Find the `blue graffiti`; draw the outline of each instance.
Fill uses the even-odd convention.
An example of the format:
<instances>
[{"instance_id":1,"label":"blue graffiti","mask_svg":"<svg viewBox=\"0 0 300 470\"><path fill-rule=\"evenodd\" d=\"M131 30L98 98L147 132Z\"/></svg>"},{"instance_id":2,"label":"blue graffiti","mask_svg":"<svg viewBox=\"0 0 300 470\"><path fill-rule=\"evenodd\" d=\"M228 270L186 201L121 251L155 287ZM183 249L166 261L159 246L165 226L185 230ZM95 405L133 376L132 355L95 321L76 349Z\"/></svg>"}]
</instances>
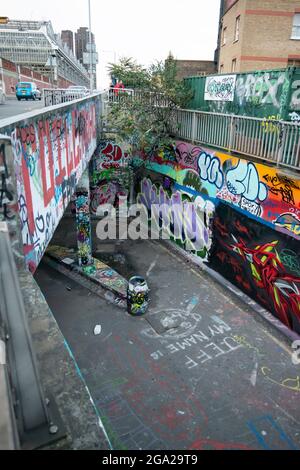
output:
<instances>
[{"instance_id":1,"label":"blue graffiti","mask_svg":"<svg viewBox=\"0 0 300 470\"><path fill-rule=\"evenodd\" d=\"M253 163L240 161L238 165L234 168L228 171L226 177L227 183L227 187L230 192L235 195L241 195L246 199L250 201L254 201L258 200L262 202L267 199L268 193L268 189L265 184L260 182L258 173L256 168Z\"/></svg>"},{"instance_id":2,"label":"blue graffiti","mask_svg":"<svg viewBox=\"0 0 300 470\"><path fill-rule=\"evenodd\" d=\"M205 152L202 152L199 157L198 162L199 173L201 179L215 185L218 189L222 188L224 181L224 176L221 168L219 159L217 157L213 157Z\"/></svg>"},{"instance_id":3,"label":"blue graffiti","mask_svg":"<svg viewBox=\"0 0 300 470\"><path fill-rule=\"evenodd\" d=\"M290 438L289 438L278 424L274 420L271 416L262 416L254 421L248 422L248 426L255 436L258 442L263 449L270 450L297 450L297 448Z\"/></svg>"}]
</instances>

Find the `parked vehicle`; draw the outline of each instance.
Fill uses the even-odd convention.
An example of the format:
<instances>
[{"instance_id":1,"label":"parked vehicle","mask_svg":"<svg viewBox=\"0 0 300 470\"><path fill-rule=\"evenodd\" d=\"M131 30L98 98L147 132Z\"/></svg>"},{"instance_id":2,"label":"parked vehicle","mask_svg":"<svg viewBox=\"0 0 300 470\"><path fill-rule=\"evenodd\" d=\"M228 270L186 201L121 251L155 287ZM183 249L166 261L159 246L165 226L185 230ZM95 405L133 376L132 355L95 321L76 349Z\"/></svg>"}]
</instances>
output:
<instances>
[{"instance_id":1,"label":"parked vehicle","mask_svg":"<svg viewBox=\"0 0 300 470\"><path fill-rule=\"evenodd\" d=\"M4 104L6 99L6 96L4 91L4 87L1 81L0 84L0 104Z\"/></svg>"},{"instance_id":2,"label":"parked vehicle","mask_svg":"<svg viewBox=\"0 0 300 470\"><path fill-rule=\"evenodd\" d=\"M71 97L74 99L78 99L86 96L89 94L89 90L86 87L82 86L71 86L66 89L66 95L67 97Z\"/></svg>"},{"instance_id":3,"label":"parked vehicle","mask_svg":"<svg viewBox=\"0 0 300 470\"><path fill-rule=\"evenodd\" d=\"M36 90L36 100L37 98L40 102L42 99L42 92L38 87Z\"/></svg>"},{"instance_id":4,"label":"parked vehicle","mask_svg":"<svg viewBox=\"0 0 300 470\"><path fill-rule=\"evenodd\" d=\"M23 99L28 100L30 99L33 100L39 99L40 100L42 99L42 95L40 90L39 90L34 82L21 82L16 85L16 96L19 101Z\"/></svg>"}]
</instances>

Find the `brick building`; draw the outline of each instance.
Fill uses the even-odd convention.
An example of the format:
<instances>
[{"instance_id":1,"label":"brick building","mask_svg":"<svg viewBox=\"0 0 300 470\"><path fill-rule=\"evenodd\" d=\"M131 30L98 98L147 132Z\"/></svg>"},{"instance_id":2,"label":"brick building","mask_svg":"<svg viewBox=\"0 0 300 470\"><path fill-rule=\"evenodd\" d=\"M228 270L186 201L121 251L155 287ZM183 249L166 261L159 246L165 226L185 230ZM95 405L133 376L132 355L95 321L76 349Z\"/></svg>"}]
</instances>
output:
<instances>
[{"instance_id":1,"label":"brick building","mask_svg":"<svg viewBox=\"0 0 300 470\"><path fill-rule=\"evenodd\" d=\"M218 69L219 73L242 72L256 70L263 70L283 68L290 65L300 66L300 0L222 0L219 42L219 58Z\"/></svg>"},{"instance_id":2,"label":"brick building","mask_svg":"<svg viewBox=\"0 0 300 470\"><path fill-rule=\"evenodd\" d=\"M63 30L61 33L61 41L68 46L68 47L74 54L74 35L72 31L68 30Z\"/></svg>"},{"instance_id":3,"label":"brick building","mask_svg":"<svg viewBox=\"0 0 300 470\"><path fill-rule=\"evenodd\" d=\"M181 79L192 76L203 76L212 74L216 73L217 69L217 65L214 61L200 60L176 60L177 73L176 78Z\"/></svg>"}]
</instances>

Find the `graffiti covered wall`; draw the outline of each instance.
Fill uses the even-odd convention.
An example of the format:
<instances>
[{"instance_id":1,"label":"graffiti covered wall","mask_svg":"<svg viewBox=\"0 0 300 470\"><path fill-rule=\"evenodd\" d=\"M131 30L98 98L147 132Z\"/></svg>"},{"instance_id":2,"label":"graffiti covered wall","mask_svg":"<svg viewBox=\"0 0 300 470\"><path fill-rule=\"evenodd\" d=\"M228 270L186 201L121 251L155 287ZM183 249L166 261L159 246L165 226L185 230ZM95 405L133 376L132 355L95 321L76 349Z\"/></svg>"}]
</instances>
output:
<instances>
[{"instance_id":1,"label":"graffiti covered wall","mask_svg":"<svg viewBox=\"0 0 300 470\"><path fill-rule=\"evenodd\" d=\"M148 169L171 178L175 183L174 189L178 190L195 197L199 196L216 204L222 201L234 207L242 213L280 232L285 233L297 239L300 239L300 177L298 180L288 176L280 170L266 165L252 162L209 149L183 142L177 142L173 149L163 151L156 156L146 165Z\"/></svg>"},{"instance_id":2,"label":"graffiti covered wall","mask_svg":"<svg viewBox=\"0 0 300 470\"><path fill-rule=\"evenodd\" d=\"M23 244L27 267L34 272L68 204L78 182L96 147L96 105L93 100L60 110L55 113L51 112L23 122L14 128L5 129L12 137L18 200L18 206L21 222Z\"/></svg>"},{"instance_id":3,"label":"graffiti covered wall","mask_svg":"<svg viewBox=\"0 0 300 470\"><path fill-rule=\"evenodd\" d=\"M300 258L298 242L244 216L225 204L221 203L216 210L213 229L214 233L213 246L210 255L210 263L213 268L236 285L247 294L273 313L281 322L296 332L300 334Z\"/></svg>"},{"instance_id":4,"label":"graffiti covered wall","mask_svg":"<svg viewBox=\"0 0 300 470\"><path fill-rule=\"evenodd\" d=\"M151 208L156 205L161 207L164 213L160 215L160 226L162 230L166 230L170 237L181 246L190 251L196 252L202 259L207 260L207 256L211 247L212 240L211 223L215 207L213 203L204 199L200 195L194 196L183 190L177 190L174 181L167 177L160 177L154 173L148 172L146 177L141 181L140 192L137 198L137 203L145 206L149 212L149 221L151 218ZM193 206L188 204L193 201Z\"/></svg>"},{"instance_id":5,"label":"graffiti covered wall","mask_svg":"<svg viewBox=\"0 0 300 470\"><path fill-rule=\"evenodd\" d=\"M127 152L114 142L108 141L102 141L98 146L90 165L91 197L91 212L96 215L97 209L100 205L109 204L115 206L118 202L118 197L122 196L127 197L129 192L132 176L129 166L130 157L128 152Z\"/></svg>"},{"instance_id":6,"label":"graffiti covered wall","mask_svg":"<svg viewBox=\"0 0 300 470\"><path fill-rule=\"evenodd\" d=\"M287 326L300 334L300 258L298 245L300 237L300 180L292 177L273 167L230 156L220 152L183 142L178 142L172 147L163 149L154 157L144 163L147 169L145 177L142 181L138 201L149 207L156 202L172 205L181 203L185 200L199 202L198 232L202 238L203 252L198 254L216 270L269 310ZM188 227L180 241L183 245L190 235Z\"/></svg>"},{"instance_id":7,"label":"graffiti covered wall","mask_svg":"<svg viewBox=\"0 0 300 470\"><path fill-rule=\"evenodd\" d=\"M284 120L293 121L297 120L300 113L300 74L299 69L288 69L284 70L259 71L251 73L232 74L227 77L224 76L225 81L222 86L222 75L213 77L195 77L186 79L186 83L190 85L195 94L194 98L187 108L211 112L230 113L238 115L252 116L269 120ZM210 95L206 93L209 82L213 83L209 88L213 91ZM230 77L235 79L231 84L225 79Z\"/></svg>"}]
</instances>

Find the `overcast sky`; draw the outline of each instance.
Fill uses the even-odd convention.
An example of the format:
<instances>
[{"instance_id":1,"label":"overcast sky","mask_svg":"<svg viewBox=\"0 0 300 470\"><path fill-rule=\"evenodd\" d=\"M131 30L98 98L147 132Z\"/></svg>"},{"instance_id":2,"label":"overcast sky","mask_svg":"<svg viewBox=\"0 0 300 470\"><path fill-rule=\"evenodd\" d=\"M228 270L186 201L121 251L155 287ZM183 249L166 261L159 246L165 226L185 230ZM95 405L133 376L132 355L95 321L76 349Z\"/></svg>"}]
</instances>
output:
<instances>
[{"instance_id":1,"label":"overcast sky","mask_svg":"<svg viewBox=\"0 0 300 470\"><path fill-rule=\"evenodd\" d=\"M170 50L177 59L212 60L216 46L218 25L220 0L153 0L149 1L141 0L91 0L92 8L92 30L95 34L100 63L98 67L98 87L107 86L108 81L106 68L108 63L123 56L132 57L139 63L147 65L158 60L165 60ZM55 32L59 32L63 29L70 29L74 31L81 26L88 26L88 0L25 0L7 0L1 8L1 15L14 19L51 20Z\"/></svg>"}]
</instances>

